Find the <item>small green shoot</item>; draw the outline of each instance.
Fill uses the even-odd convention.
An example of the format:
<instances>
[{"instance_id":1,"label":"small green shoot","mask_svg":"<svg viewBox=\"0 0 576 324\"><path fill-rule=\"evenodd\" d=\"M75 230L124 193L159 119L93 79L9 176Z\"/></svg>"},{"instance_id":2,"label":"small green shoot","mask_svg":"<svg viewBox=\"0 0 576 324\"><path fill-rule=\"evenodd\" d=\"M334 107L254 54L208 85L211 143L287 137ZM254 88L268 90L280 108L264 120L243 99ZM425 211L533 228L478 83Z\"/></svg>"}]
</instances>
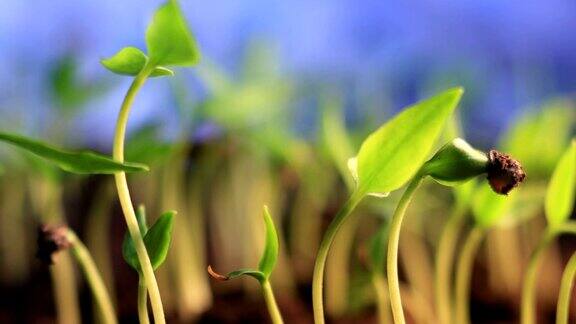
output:
<instances>
[{"instance_id":1,"label":"small green shoot","mask_svg":"<svg viewBox=\"0 0 576 324\"><path fill-rule=\"evenodd\" d=\"M225 276L214 271L209 264L207 271L214 279L222 281L228 281L243 276L249 276L254 278L260 283L272 322L275 324L282 324L283 320L278 308L269 279L272 272L276 264L278 256L279 243L277 233L271 216L267 207L268 206L264 206L263 214L266 230L265 246L259 262L258 269L242 269L230 272Z\"/></svg>"},{"instance_id":2,"label":"small green shoot","mask_svg":"<svg viewBox=\"0 0 576 324\"><path fill-rule=\"evenodd\" d=\"M264 206L263 216L266 229L266 233L265 246L259 262L258 269L242 269L231 272L226 275L217 274L209 265L208 271L213 278L220 280L230 280L240 276L247 275L256 279L261 283L268 280L276 264L278 256L279 243L277 233L271 216L267 207L268 206Z\"/></svg>"},{"instance_id":3,"label":"small green shoot","mask_svg":"<svg viewBox=\"0 0 576 324\"><path fill-rule=\"evenodd\" d=\"M335 217L325 233L316 258L313 279L313 296L314 318L317 324L324 323L323 298L322 288L325 264L331 244L342 223L346 220L361 200L367 195L383 197L402 186L412 178L396 211L396 219L392 220L388 251L388 279L392 278L390 285L394 319L399 323L404 323L400 298L397 271L397 252L401 220L413 192L418 186L425 174L418 172L440 134L444 125L457 105L463 93L463 88L454 88L422 101L404 110L374 132L364 141L356 158L348 160L349 169L357 182L357 188Z\"/></svg>"},{"instance_id":4,"label":"small green shoot","mask_svg":"<svg viewBox=\"0 0 576 324\"><path fill-rule=\"evenodd\" d=\"M18 135L6 133L0 133L0 140L20 148L45 159L55 164L62 169L71 173L84 174L113 174L119 172L135 172L148 171L148 167L144 164L125 162L121 163L103 155L89 151L75 152L60 149L44 143Z\"/></svg>"},{"instance_id":5,"label":"small green shoot","mask_svg":"<svg viewBox=\"0 0 576 324\"><path fill-rule=\"evenodd\" d=\"M161 215L155 223L149 229L146 224L146 217L144 207L139 207L137 214L138 224L140 228L147 251L154 270L161 266L165 260L170 246L173 226L173 218L176 212L172 211L167 212ZM122 251L124 259L132 268L140 272L140 265L133 242L127 232L122 245Z\"/></svg>"}]
</instances>

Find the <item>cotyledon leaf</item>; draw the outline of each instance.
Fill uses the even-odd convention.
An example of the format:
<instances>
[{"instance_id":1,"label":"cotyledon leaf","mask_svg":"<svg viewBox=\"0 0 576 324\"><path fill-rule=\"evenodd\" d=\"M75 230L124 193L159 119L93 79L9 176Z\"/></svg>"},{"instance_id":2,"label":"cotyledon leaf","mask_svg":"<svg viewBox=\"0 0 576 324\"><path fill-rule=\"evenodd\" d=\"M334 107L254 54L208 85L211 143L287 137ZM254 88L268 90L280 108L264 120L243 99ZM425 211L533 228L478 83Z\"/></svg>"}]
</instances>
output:
<instances>
[{"instance_id":1,"label":"cotyledon leaf","mask_svg":"<svg viewBox=\"0 0 576 324\"><path fill-rule=\"evenodd\" d=\"M279 242L278 237L272 218L270 214L267 206L264 206L263 214L266 228L265 245L261 258L259 262L258 270L262 272L267 277L269 277L273 270L276 264L278 256Z\"/></svg>"},{"instance_id":2,"label":"cotyledon leaf","mask_svg":"<svg viewBox=\"0 0 576 324\"><path fill-rule=\"evenodd\" d=\"M149 59L140 49L133 47L125 47L111 57L106 59L101 59L101 64L109 70L114 73L121 75L136 76L144 67ZM150 75L151 77L162 76L170 76L175 74L170 69L160 66L155 66Z\"/></svg>"},{"instance_id":3,"label":"cotyledon leaf","mask_svg":"<svg viewBox=\"0 0 576 324\"><path fill-rule=\"evenodd\" d=\"M399 188L411 178L423 164L435 142L439 136L446 121L456 107L463 93L463 88L454 88L441 93L431 98L422 101L404 110L371 134L363 143L357 156L358 191L364 194L377 194L384 195Z\"/></svg>"},{"instance_id":4,"label":"cotyledon leaf","mask_svg":"<svg viewBox=\"0 0 576 324\"><path fill-rule=\"evenodd\" d=\"M73 152L57 148L48 144L22 136L8 133L0 132L0 140L13 145L45 159L55 164L65 171L80 174L113 174L119 172L135 172L148 171L148 167L142 164L127 162L118 162L106 156L90 151Z\"/></svg>"}]
</instances>

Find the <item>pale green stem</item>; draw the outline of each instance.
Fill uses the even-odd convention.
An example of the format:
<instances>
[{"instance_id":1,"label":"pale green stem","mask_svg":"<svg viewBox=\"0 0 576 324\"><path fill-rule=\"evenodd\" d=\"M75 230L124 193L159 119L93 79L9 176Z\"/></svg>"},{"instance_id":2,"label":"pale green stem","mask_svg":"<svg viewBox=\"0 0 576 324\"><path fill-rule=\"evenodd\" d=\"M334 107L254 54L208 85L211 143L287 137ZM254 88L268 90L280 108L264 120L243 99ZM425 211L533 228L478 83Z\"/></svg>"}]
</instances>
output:
<instances>
[{"instance_id":1,"label":"pale green stem","mask_svg":"<svg viewBox=\"0 0 576 324\"><path fill-rule=\"evenodd\" d=\"M119 172L115 174L116 184L120 201L127 225L129 233L134 243L138 259L142 269L142 274L150 296L150 300L154 318L156 324L165 324L164 311L158 286L150 260L139 229L133 205L131 200L125 172ZM123 102L118 116L114 138L113 157L116 161L124 162L124 143L127 123L131 107L137 93L142 86L154 67L147 64L135 78L127 93Z\"/></svg>"},{"instance_id":2,"label":"pale green stem","mask_svg":"<svg viewBox=\"0 0 576 324\"><path fill-rule=\"evenodd\" d=\"M263 292L264 298L273 324L282 324L284 323L280 312L276 302L270 282L267 280L261 281L261 285Z\"/></svg>"},{"instance_id":3,"label":"pale green stem","mask_svg":"<svg viewBox=\"0 0 576 324\"><path fill-rule=\"evenodd\" d=\"M554 238L561 234L569 234L576 235L576 222L566 222L568 223L561 224L554 228L549 228L538 244L535 250L531 255L524 279L522 291L521 314L521 324L536 324L536 313L537 303L536 298L537 278L538 278L537 274L539 266L542 261L542 255Z\"/></svg>"},{"instance_id":4,"label":"pale green stem","mask_svg":"<svg viewBox=\"0 0 576 324\"><path fill-rule=\"evenodd\" d=\"M402 221L405 213L415 191L423 180L423 175L419 172L413 178L404 192L395 210L391 220L387 255L387 275L390 294L390 300L394 321L397 324L404 324L405 322L400 292L400 286L398 272L398 250Z\"/></svg>"},{"instance_id":5,"label":"pale green stem","mask_svg":"<svg viewBox=\"0 0 576 324\"><path fill-rule=\"evenodd\" d=\"M455 208L452 214L448 220L441 234L436 255L435 284L436 310L438 318L440 323L447 324L451 323L453 297L451 293L451 285L452 269L454 260L455 250L460 232L465 222L465 208L462 204L458 204Z\"/></svg>"},{"instance_id":6,"label":"pale green stem","mask_svg":"<svg viewBox=\"0 0 576 324\"><path fill-rule=\"evenodd\" d=\"M340 210L329 226L324 235L318 251L315 263L313 275L312 290L313 303L314 321L317 324L324 324L323 296L323 286L324 270L328 253L333 240L336 234L341 226L364 196L356 191Z\"/></svg>"},{"instance_id":7,"label":"pale green stem","mask_svg":"<svg viewBox=\"0 0 576 324\"><path fill-rule=\"evenodd\" d=\"M71 244L71 251L80 266L93 293L96 303L99 307L101 314L101 320L107 324L116 324L117 320L114 309L112 305L111 300L105 285L93 259L85 246L77 237L74 232L69 230L67 233L67 238Z\"/></svg>"},{"instance_id":8,"label":"pale green stem","mask_svg":"<svg viewBox=\"0 0 576 324\"><path fill-rule=\"evenodd\" d=\"M388 294L388 290L386 282L386 278L380 273L372 273L372 282L376 296L375 297L379 324L388 324L392 322L391 320Z\"/></svg>"},{"instance_id":9,"label":"pale green stem","mask_svg":"<svg viewBox=\"0 0 576 324\"><path fill-rule=\"evenodd\" d=\"M149 318L147 304L148 295L147 293L147 289L142 277L140 274L138 289L138 315L140 324L149 324Z\"/></svg>"},{"instance_id":10,"label":"pale green stem","mask_svg":"<svg viewBox=\"0 0 576 324\"><path fill-rule=\"evenodd\" d=\"M470 291L474 262L478 250L487 232L485 228L477 226L475 226L468 235L465 241L458 261L456 266L455 301L455 318L454 323L462 324L466 324L470 323Z\"/></svg>"},{"instance_id":11,"label":"pale green stem","mask_svg":"<svg viewBox=\"0 0 576 324\"><path fill-rule=\"evenodd\" d=\"M566 266L562 276L561 283L557 305L556 324L567 324L569 319L570 300L576 274L576 252L570 258Z\"/></svg>"}]
</instances>

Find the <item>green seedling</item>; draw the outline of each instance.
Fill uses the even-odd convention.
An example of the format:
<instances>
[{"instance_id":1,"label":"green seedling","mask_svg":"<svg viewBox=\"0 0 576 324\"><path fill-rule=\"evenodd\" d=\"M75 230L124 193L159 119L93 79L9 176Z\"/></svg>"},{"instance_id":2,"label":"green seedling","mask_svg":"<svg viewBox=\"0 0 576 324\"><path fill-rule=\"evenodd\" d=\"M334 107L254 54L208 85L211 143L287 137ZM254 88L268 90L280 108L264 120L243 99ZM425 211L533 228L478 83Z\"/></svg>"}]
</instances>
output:
<instances>
[{"instance_id":1,"label":"green seedling","mask_svg":"<svg viewBox=\"0 0 576 324\"><path fill-rule=\"evenodd\" d=\"M461 88L455 88L418 103L402 112L373 133L364 141L356 158L350 160L349 165L353 175L358 184L349 199L337 214L325 233L317 254L313 277L313 296L314 318L317 324L324 323L323 298L323 292L322 288L325 264L330 247L335 236L341 226L362 199L368 195L384 197L390 192L399 188L417 173L439 135L446 121L456 107L463 92ZM389 250L393 252L388 254L388 277L390 282L391 296L395 319L399 323L403 323L402 308L399 293L397 273L397 252L401 215L393 219ZM398 211L402 214L414 190L419 184L419 180L413 182L409 187L405 196L401 201Z\"/></svg>"},{"instance_id":2,"label":"green seedling","mask_svg":"<svg viewBox=\"0 0 576 324\"><path fill-rule=\"evenodd\" d=\"M148 229L145 207L141 205L136 212L139 229L143 236L144 243L154 271L163 264L167 256L172 238L173 218L176 212L172 211L167 212L161 215L152 226ZM149 323L149 318L147 308L147 296L146 287L142 273L142 271L134 244L129 234L126 232L122 246L122 252L124 260L139 274L138 305L138 311L140 323Z\"/></svg>"},{"instance_id":3,"label":"green seedling","mask_svg":"<svg viewBox=\"0 0 576 324\"><path fill-rule=\"evenodd\" d=\"M53 264L53 254L69 248L85 276L88 284L93 294L100 313L102 322L108 324L114 324L118 323L110 297L103 280L91 255L87 248L80 240L73 231L64 226L59 226L53 227L43 226L40 230L40 234L38 240L38 246L37 257L41 260L48 264Z\"/></svg>"},{"instance_id":4,"label":"green seedling","mask_svg":"<svg viewBox=\"0 0 576 324\"><path fill-rule=\"evenodd\" d=\"M504 222L514 201L515 195L508 196L511 190L525 180L525 173L520 163L508 156L492 149L486 156L487 160L485 171L490 187L481 185L472 193L468 193L468 199L473 196L472 209L474 217L474 226L465 239L456 267L455 298L455 315L451 320L455 323L470 323L469 312L470 283L475 257L488 230Z\"/></svg>"},{"instance_id":5,"label":"green seedling","mask_svg":"<svg viewBox=\"0 0 576 324\"><path fill-rule=\"evenodd\" d=\"M111 58L102 60L102 64L114 73L135 76L121 106L117 121L114 138L113 153L114 160L124 162L124 143L127 123L131 108L137 94L147 79L152 76L171 75L170 66L192 66L198 63L200 59L200 53L176 1L169 0L157 10L146 32L146 44L148 53L144 53L132 47L124 48ZM154 274L154 269L148 254L130 197L126 175L123 171L115 174L115 178L120 201L128 228L139 262L144 283L148 290L155 323L164 324L165 320L159 289Z\"/></svg>"},{"instance_id":6,"label":"green seedling","mask_svg":"<svg viewBox=\"0 0 576 324\"><path fill-rule=\"evenodd\" d=\"M576 234L576 223L569 220L570 214L573 208L576 189L576 141L573 140L570 146L559 160L550 180L545 199L545 212L548 225L544 234L531 256L524 280L522 293L521 324L536 324L535 314L536 306L536 286L538 269L542 261L543 253L555 238L564 233ZM568 307L570 296L570 291L573 281L573 273L576 261L572 256L563 276L561 289L558 302L557 323L568 323Z\"/></svg>"},{"instance_id":7,"label":"green seedling","mask_svg":"<svg viewBox=\"0 0 576 324\"><path fill-rule=\"evenodd\" d=\"M254 278L260 283L266 303L271 319L274 324L279 324L283 323L282 317L277 305L269 279L276 264L278 257L279 242L278 237L272 218L269 213L268 209L265 205L263 215L265 223L266 231L265 247L259 262L257 269L242 269L230 272L226 275L222 275L216 272L208 265L208 273L214 278L223 281L231 280L243 276L249 276Z\"/></svg>"}]
</instances>

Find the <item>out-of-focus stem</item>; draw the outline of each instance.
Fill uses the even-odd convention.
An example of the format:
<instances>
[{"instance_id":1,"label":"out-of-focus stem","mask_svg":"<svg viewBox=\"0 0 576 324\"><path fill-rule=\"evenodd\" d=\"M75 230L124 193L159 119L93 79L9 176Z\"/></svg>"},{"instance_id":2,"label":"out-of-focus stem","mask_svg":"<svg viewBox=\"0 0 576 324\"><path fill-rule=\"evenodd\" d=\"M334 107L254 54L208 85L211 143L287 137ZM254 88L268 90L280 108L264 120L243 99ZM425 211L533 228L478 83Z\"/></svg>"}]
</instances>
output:
<instances>
[{"instance_id":1,"label":"out-of-focus stem","mask_svg":"<svg viewBox=\"0 0 576 324\"><path fill-rule=\"evenodd\" d=\"M447 324L451 324L452 309L451 278L455 252L459 235L465 222L465 207L461 204L456 205L445 226L440 236L440 240L436 254L435 277L435 287L436 311L439 323Z\"/></svg>"},{"instance_id":2,"label":"out-of-focus stem","mask_svg":"<svg viewBox=\"0 0 576 324\"><path fill-rule=\"evenodd\" d=\"M96 302L99 307L101 314L101 320L107 324L116 324L117 321L110 297L100 274L89 252L82 242L77 237L70 229L67 233L67 238L71 244L71 251L81 268L92 291Z\"/></svg>"},{"instance_id":3,"label":"out-of-focus stem","mask_svg":"<svg viewBox=\"0 0 576 324\"><path fill-rule=\"evenodd\" d=\"M470 323L470 312L469 308L470 302L470 291L474 262L478 250L486 234L486 230L482 227L476 226L471 231L465 240L456 268L455 305L455 318L454 323L465 324Z\"/></svg>"},{"instance_id":4,"label":"out-of-focus stem","mask_svg":"<svg viewBox=\"0 0 576 324\"><path fill-rule=\"evenodd\" d=\"M140 324L149 324L149 319L147 303L148 298L147 289L144 281L140 276L139 280L138 291L138 315Z\"/></svg>"},{"instance_id":5,"label":"out-of-focus stem","mask_svg":"<svg viewBox=\"0 0 576 324\"><path fill-rule=\"evenodd\" d=\"M553 229L549 228L548 229L532 254L529 263L524 279L522 293L521 316L521 324L536 324L536 313L537 303L536 298L537 280L538 276L537 275L538 269L542 261L542 256L555 237L561 234L576 234L576 222L569 222L562 224Z\"/></svg>"},{"instance_id":6,"label":"out-of-focus stem","mask_svg":"<svg viewBox=\"0 0 576 324\"><path fill-rule=\"evenodd\" d=\"M400 285L398 271L398 250L402 221L405 213L415 191L423 180L422 174L418 173L413 178L404 192L394 212L390 226L387 256L387 271L388 283L390 294L390 299L394 322L397 324L404 324L405 322L400 292Z\"/></svg>"},{"instance_id":7,"label":"out-of-focus stem","mask_svg":"<svg viewBox=\"0 0 576 324\"><path fill-rule=\"evenodd\" d=\"M58 324L81 323L80 307L78 297L76 275L74 271L74 265L69 252L64 251L56 256L55 264L49 268L53 285L57 320ZM61 190L52 179L48 180L43 178L38 181L33 180L31 193L32 202L39 215L41 215L41 223L50 224L60 224L65 223L64 215L60 201L61 197Z\"/></svg>"},{"instance_id":8,"label":"out-of-focus stem","mask_svg":"<svg viewBox=\"0 0 576 324\"><path fill-rule=\"evenodd\" d=\"M392 323L392 321L389 304L388 292L388 288L386 282L386 278L380 273L373 273L371 278L375 293L376 297L376 304L378 316L378 320L380 324L388 324Z\"/></svg>"},{"instance_id":9,"label":"out-of-focus stem","mask_svg":"<svg viewBox=\"0 0 576 324\"><path fill-rule=\"evenodd\" d=\"M574 281L576 274L576 252L570 258L566 266L562 276L561 285L557 305L556 324L567 324L569 319L569 312L570 300L572 289L574 285Z\"/></svg>"}]
</instances>

